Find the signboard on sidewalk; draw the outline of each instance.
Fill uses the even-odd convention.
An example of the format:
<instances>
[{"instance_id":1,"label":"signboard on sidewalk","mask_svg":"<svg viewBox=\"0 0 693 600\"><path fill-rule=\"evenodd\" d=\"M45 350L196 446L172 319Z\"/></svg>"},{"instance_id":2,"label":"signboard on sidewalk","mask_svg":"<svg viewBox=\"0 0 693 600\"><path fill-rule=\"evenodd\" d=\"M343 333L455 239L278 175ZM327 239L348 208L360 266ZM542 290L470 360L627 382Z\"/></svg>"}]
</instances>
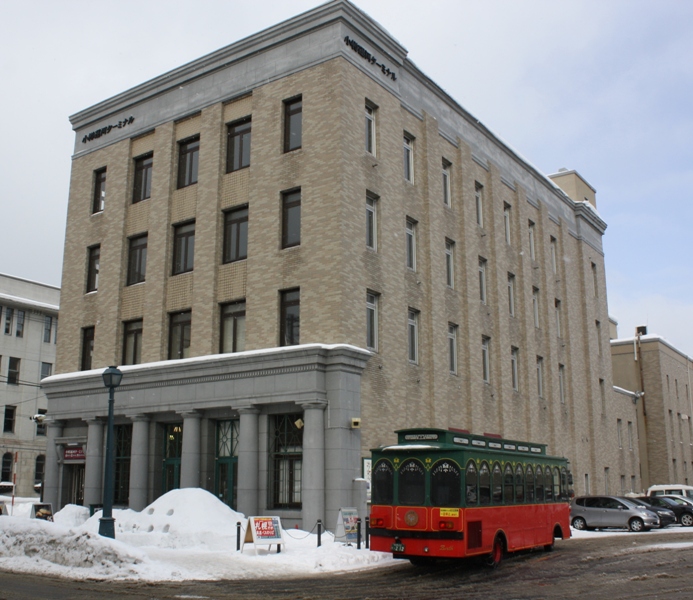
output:
<instances>
[{"instance_id":1,"label":"signboard on sidewalk","mask_svg":"<svg viewBox=\"0 0 693 600\"><path fill-rule=\"evenodd\" d=\"M31 518L49 521L53 521L53 517L52 504L46 503L36 503L32 505Z\"/></svg>"},{"instance_id":2,"label":"signboard on sidewalk","mask_svg":"<svg viewBox=\"0 0 693 600\"><path fill-rule=\"evenodd\" d=\"M280 550L280 544L283 543L282 532L280 517L274 516L266 517L249 517L248 524L244 540L243 545L248 542L252 543L256 546L261 545L271 546L273 544L278 544L278 553Z\"/></svg>"},{"instance_id":3,"label":"signboard on sidewalk","mask_svg":"<svg viewBox=\"0 0 693 600\"><path fill-rule=\"evenodd\" d=\"M350 507L341 507L339 511L336 528L335 529L335 539L349 543L357 541L358 534L357 530L358 512L356 508Z\"/></svg>"}]
</instances>

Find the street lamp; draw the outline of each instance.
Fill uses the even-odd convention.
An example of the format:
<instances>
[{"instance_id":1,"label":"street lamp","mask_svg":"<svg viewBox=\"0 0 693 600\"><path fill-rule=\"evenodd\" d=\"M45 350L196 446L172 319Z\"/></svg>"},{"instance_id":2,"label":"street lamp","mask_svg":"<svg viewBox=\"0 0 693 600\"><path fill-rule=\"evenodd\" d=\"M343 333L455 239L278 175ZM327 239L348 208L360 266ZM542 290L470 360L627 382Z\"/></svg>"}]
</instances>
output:
<instances>
[{"instance_id":1,"label":"street lamp","mask_svg":"<svg viewBox=\"0 0 693 600\"><path fill-rule=\"evenodd\" d=\"M112 515L114 492L114 398L115 388L119 386L123 375L121 371L115 366L110 366L102 374L104 385L109 389L109 393L105 470L103 492L103 504L102 517L99 524L99 535L106 537L115 538L115 521Z\"/></svg>"}]
</instances>

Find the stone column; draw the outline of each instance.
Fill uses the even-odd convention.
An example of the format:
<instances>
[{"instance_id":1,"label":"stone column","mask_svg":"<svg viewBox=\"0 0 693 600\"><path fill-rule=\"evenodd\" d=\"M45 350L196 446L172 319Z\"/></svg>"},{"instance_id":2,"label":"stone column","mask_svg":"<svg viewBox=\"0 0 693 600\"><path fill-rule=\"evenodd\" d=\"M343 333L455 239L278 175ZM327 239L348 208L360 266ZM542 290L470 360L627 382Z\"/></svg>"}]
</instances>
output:
<instances>
[{"instance_id":1,"label":"stone column","mask_svg":"<svg viewBox=\"0 0 693 600\"><path fill-rule=\"evenodd\" d=\"M201 414L195 411L180 413L184 420L183 429L180 481L180 488L200 487L200 467L201 463L200 448L200 424Z\"/></svg>"},{"instance_id":2,"label":"stone column","mask_svg":"<svg viewBox=\"0 0 693 600\"><path fill-rule=\"evenodd\" d=\"M138 511L144 509L147 505L148 472L149 460L149 417L145 415L137 415L130 417L133 423L129 486L129 508Z\"/></svg>"},{"instance_id":3,"label":"stone column","mask_svg":"<svg viewBox=\"0 0 693 600\"><path fill-rule=\"evenodd\" d=\"M59 500L59 489L60 469L62 461L61 451L56 442L57 438L62 437L64 421L51 421L47 420L47 437L46 460L44 480L43 501L52 504L55 513L61 508L58 504Z\"/></svg>"},{"instance_id":4,"label":"stone column","mask_svg":"<svg viewBox=\"0 0 693 600\"><path fill-rule=\"evenodd\" d=\"M304 408L303 454L302 461L302 517L304 530L311 530L319 518L325 522L325 435L324 412L326 405L326 401L316 400L298 403Z\"/></svg>"},{"instance_id":5,"label":"stone column","mask_svg":"<svg viewBox=\"0 0 693 600\"><path fill-rule=\"evenodd\" d=\"M101 504L103 499L103 474L104 458L103 454L104 450L104 421L98 418L87 419L88 429L85 468L84 499L84 505L88 507L93 504Z\"/></svg>"},{"instance_id":6,"label":"stone column","mask_svg":"<svg viewBox=\"0 0 693 600\"><path fill-rule=\"evenodd\" d=\"M259 410L253 407L247 407L238 409L240 415L238 449L237 510L248 516L256 515L259 509L259 465L258 420Z\"/></svg>"}]
</instances>

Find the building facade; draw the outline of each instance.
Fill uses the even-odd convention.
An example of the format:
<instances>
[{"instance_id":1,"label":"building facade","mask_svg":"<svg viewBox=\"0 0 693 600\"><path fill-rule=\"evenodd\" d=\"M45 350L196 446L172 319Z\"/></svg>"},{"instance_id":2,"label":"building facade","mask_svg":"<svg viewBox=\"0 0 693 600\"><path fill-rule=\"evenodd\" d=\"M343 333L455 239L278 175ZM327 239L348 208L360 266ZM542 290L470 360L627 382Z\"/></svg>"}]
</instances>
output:
<instances>
[{"instance_id":1,"label":"building facade","mask_svg":"<svg viewBox=\"0 0 693 600\"><path fill-rule=\"evenodd\" d=\"M46 457L46 425L40 421L47 410L47 399L39 384L40 380L52 375L55 363L60 289L55 287L0 273L0 413L3 418L3 425L0 431L0 456L2 460L2 470L0 476L0 493L11 493L13 486L15 494L24 497L32 497L39 493L45 469Z\"/></svg>"},{"instance_id":2,"label":"building facade","mask_svg":"<svg viewBox=\"0 0 693 600\"><path fill-rule=\"evenodd\" d=\"M97 408L98 373L110 364L125 365L126 406L117 404L124 464L129 456L129 484L121 483L121 501L137 508L172 485L203 485L246 513L270 510L311 528L316 514L333 521L340 504L361 493L362 464L370 448L395 441L397 429L414 426L455 427L544 443L570 460L578 489L609 486L609 470L617 459L615 414L632 410L632 402L612 392L602 235L607 227L596 211L595 191L574 171L559 171L549 179L523 160L408 60L406 49L349 1L335 0L72 116L76 137L68 212L63 281L63 327L58 352L58 373L46 386L56 444L83 444L91 499L100 497L99 478L90 476L89 456L102 456L104 401ZM318 385L310 393L265 366L266 355L292 363L305 344L323 357L310 367L322 382L332 370L348 383L345 394ZM217 386L209 396L205 380L185 379L198 362L231 375L239 368L268 393L258 394L250 380L244 388ZM239 437L226 451L239 459L235 492L220 493L226 484L212 465L221 458L219 443L229 426ZM66 502L59 463L49 489L57 505ZM173 436L171 451L181 460L180 482L169 471L165 443ZM137 460L147 464L133 484L136 431L140 431ZM244 451L252 457L250 471L240 467ZM329 458L334 445L348 450ZM152 386L171 392L153 395Z\"/></svg>"},{"instance_id":3,"label":"building facade","mask_svg":"<svg viewBox=\"0 0 693 600\"><path fill-rule=\"evenodd\" d=\"M643 489L656 484L681 483L690 485L693 480L693 407L691 395L691 380L693 369L693 359L674 347L661 336L647 333L646 328L639 328L634 337L610 340L615 384L622 387L638 392L637 409L637 425Z\"/></svg>"}]
</instances>

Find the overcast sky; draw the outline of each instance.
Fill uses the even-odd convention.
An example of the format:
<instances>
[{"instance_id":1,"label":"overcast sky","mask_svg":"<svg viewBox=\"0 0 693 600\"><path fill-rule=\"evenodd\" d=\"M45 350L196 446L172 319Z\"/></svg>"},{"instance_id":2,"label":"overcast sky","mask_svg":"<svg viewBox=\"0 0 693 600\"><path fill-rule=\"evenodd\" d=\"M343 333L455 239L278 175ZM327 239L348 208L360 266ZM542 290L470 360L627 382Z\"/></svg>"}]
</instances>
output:
<instances>
[{"instance_id":1,"label":"overcast sky","mask_svg":"<svg viewBox=\"0 0 693 600\"><path fill-rule=\"evenodd\" d=\"M645 324L688 354L693 356L693 193L693 2L678 0L361 0L355 2L407 48L412 61L456 100L545 174L563 167L577 170L597 191L598 210L609 226L604 238L610 314L619 321L619 336L630 337L636 325ZM0 146L0 272L59 286L60 282L73 136L68 116L161 74L320 4L319 0L266 0L245 3L238 0L196 0L188 3L163 0L22 0L0 0L0 101L4 142Z\"/></svg>"}]
</instances>

